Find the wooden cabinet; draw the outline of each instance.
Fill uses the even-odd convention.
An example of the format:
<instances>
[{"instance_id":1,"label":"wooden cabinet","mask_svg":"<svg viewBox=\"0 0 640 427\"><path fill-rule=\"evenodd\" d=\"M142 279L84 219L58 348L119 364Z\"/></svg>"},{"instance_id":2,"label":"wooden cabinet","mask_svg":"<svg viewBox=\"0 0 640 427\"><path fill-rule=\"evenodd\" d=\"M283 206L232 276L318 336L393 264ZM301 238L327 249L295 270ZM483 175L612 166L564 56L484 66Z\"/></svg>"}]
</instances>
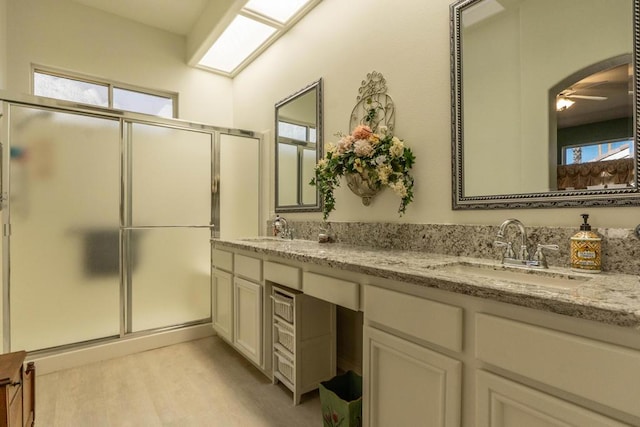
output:
<instances>
[{"instance_id":1,"label":"wooden cabinet","mask_svg":"<svg viewBox=\"0 0 640 427\"><path fill-rule=\"evenodd\" d=\"M565 393L600 404L640 419L640 408L638 404L640 393L640 351L535 325L478 312L475 317L476 341L475 356L490 367L496 367L509 376L516 378L525 378L554 388L561 397ZM594 423L576 423L580 425L602 425Z\"/></svg>"},{"instance_id":2,"label":"wooden cabinet","mask_svg":"<svg viewBox=\"0 0 640 427\"><path fill-rule=\"evenodd\" d=\"M418 419L426 426L459 426L461 421L462 362L404 338L413 337L418 342L430 342L440 346L457 350L461 348L462 322L462 312L460 308L376 287L366 287L365 292L365 312L363 372L363 418L365 426L414 425ZM387 331L379 330L384 327Z\"/></svg>"},{"instance_id":3,"label":"wooden cabinet","mask_svg":"<svg viewBox=\"0 0 640 427\"><path fill-rule=\"evenodd\" d=\"M262 308L263 302L263 291L261 285L236 277L234 280L234 304L233 308L234 318L234 332L233 345L243 354L249 359L259 366L262 366L263 358L263 312Z\"/></svg>"},{"instance_id":4,"label":"wooden cabinet","mask_svg":"<svg viewBox=\"0 0 640 427\"><path fill-rule=\"evenodd\" d=\"M233 342L233 280L231 274L220 270L214 270L212 277L212 326L219 336L229 342Z\"/></svg>"},{"instance_id":5,"label":"wooden cabinet","mask_svg":"<svg viewBox=\"0 0 640 427\"><path fill-rule=\"evenodd\" d=\"M364 332L365 348L363 386L364 400L364 425L373 426L401 426L416 425L417 419L426 426L460 426L461 370L461 362L385 332L366 326Z\"/></svg>"},{"instance_id":6,"label":"wooden cabinet","mask_svg":"<svg viewBox=\"0 0 640 427\"><path fill-rule=\"evenodd\" d=\"M305 322L279 319L275 309L264 300L279 283L303 293L291 292L293 299L302 295L364 312L364 325L358 337L362 336L363 418L364 426L410 425L465 426L550 426L570 424L595 426L640 425L640 336L637 330L547 312L494 301L394 280L272 256L234 249L218 257L230 270L214 279L219 290L233 287L232 326L234 346L269 374L292 387L295 402L306 387L300 376L310 375L298 358L303 356L303 335L300 331ZM213 320L215 328L225 323L221 317ZM321 355L320 351L309 350L309 354ZM226 298L227 291L216 291Z\"/></svg>"},{"instance_id":7,"label":"wooden cabinet","mask_svg":"<svg viewBox=\"0 0 640 427\"><path fill-rule=\"evenodd\" d=\"M26 352L20 351L12 353L0 355L0 427L32 426L34 424L35 412L35 364L29 363L25 369L23 365L26 356Z\"/></svg>"},{"instance_id":8,"label":"wooden cabinet","mask_svg":"<svg viewBox=\"0 0 640 427\"><path fill-rule=\"evenodd\" d=\"M537 427L541 426L554 427L579 426L602 427L621 427L627 425L566 401L487 372L478 370L476 381L477 388L476 423L477 427Z\"/></svg>"},{"instance_id":9,"label":"wooden cabinet","mask_svg":"<svg viewBox=\"0 0 640 427\"><path fill-rule=\"evenodd\" d=\"M268 371L271 366L265 366L264 353L264 295L262 275L262 259L214 247L212 259L213 270L212 275L212 326L219 336L228 342L243 355L263 370Z\"/></svg>"},{"instance_id":10,"label":"wooden cabinet","mask_svg":"<svg viewBox=\"0 0 640 427\"><path fill-rule=\"evenodd\" d=\"M233 342L233 279L232 275L233 269L233 253L215 248L212 250L212 277L211 290L212 326L219 336L229 342Z\"/></svg>"}]
</instances>

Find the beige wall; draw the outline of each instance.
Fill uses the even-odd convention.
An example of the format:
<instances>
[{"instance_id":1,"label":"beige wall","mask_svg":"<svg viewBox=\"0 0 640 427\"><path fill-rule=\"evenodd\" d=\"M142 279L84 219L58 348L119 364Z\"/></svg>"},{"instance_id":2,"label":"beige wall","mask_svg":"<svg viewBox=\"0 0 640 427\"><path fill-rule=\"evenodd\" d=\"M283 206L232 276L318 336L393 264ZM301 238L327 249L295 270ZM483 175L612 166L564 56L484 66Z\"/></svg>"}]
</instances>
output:
<instances>
[{"instance_id":1,"label":"beige wall","mask_svg":"<svg viewBox=\"0 0 640 427\"><path fill-rule=\"evenodd\" d=\"M373 220L377 221L429 223L496 224L509 217L516 216L529 225L578 226L583 211L591 214L590 222L597 227L635 227L640 221L640 208L537 209L485 211L451 211L451 142L449 35L449 0L404 0L400 3L383 0L324 0L293 29L279 40L234 80L234 116L236 126L262 130L273 130L273 107L276 102L320 77L324 78L325 141L331 141L335 131L348 131L349 116L355 102L361 80L372 70L380 71L386 77L390 94L396 103L396 132L415 152L417 159L414 172L416 182L414 203L409 206L405 217L399 218L396 212L399 200L388 189L376 198L370 207L364 207L349 191L344 183L337 193L337 210L331 214L331 220L348 221ZM268 182L269 215L273 210L273 161L263 176ZM292 218L321 218L320 214L288 214ZM273 141L268 141L264 151L270 155L273 151Z\"/></svg>"},{"instance_id":2,"label":"beige wall","mask_svg":"<svg viewBox=\"0 0 640 427\"><path fill-rule=\"evenodd\" d=\"M182 119L229 127L233 125L232 105L232 83L229 79L187 66L185 62L185 38L143 25L66 0L0 0L7 3L8 29L8 90L18 93L31 93L30 72L32 63L63 69L149 88L179 92L180 96L179 111Z\"/></svg>"}]
</instances>

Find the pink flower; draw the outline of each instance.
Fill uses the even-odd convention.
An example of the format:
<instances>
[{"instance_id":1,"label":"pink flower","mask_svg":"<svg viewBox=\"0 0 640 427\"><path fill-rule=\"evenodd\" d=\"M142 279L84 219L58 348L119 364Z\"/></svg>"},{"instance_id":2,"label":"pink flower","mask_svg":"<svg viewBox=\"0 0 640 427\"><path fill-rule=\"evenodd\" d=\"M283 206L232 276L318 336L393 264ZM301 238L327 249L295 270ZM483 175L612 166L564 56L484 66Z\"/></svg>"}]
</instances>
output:
<instances>
[{"instance_id":1,"label":"pink flower","mask_svg":"<svg viewBox=\"0 0 640 427\"><path fill-rule=\"evenodd\" d=\"M356 140L359 140L368 139L369 137L372 133L372 131L370 127L365 125L360 125L356 127L352 133L352 137Z\"/></svg>"},{"instance_id":2,"label":"pink flower","mask_svg":"<svg viewBox=\"0 0 640 427\"><path fill-rule=\"evenodd\" d=\"M369 140L361 139L354 142L354 151L357 156L362 157L370 157L374 150L372 144Z\"/></svg>"},{"instance_id":3,"label":"pink flower","mask_svg":"<svg viewBox=\"0 0 640 427\"><path fill-rule=\"evenodd\" d=\"M337 150L338 154L342 154L349 150L353 144L354 140L353 139L350 135L345 135L347 136L344 136L338 141L337 146Z\"/></svg>"}]
</instances>

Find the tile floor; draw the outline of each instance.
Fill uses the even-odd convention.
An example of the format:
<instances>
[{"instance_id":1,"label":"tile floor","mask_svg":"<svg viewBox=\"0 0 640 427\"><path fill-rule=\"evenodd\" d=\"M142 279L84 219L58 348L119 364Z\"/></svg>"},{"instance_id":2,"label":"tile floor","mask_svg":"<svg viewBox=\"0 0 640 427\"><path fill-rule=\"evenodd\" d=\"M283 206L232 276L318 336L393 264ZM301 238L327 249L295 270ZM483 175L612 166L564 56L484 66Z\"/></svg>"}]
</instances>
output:
<instances>
[{"instance_id":1,"label":"tile floor","mask_svg":"<svg viewBox=\"0 0 640 427\"><path fill-rule=\"evenodd\" d=\"M121 427L125 426L148 427L158 426L257 427L269 426L298 427L322 425L318 391L305 394L300 405L293 406L291 393L281 384L275 385L252 365L218 337L211 337L36 377L36 427Z\"/></svg>"}]
</instances>

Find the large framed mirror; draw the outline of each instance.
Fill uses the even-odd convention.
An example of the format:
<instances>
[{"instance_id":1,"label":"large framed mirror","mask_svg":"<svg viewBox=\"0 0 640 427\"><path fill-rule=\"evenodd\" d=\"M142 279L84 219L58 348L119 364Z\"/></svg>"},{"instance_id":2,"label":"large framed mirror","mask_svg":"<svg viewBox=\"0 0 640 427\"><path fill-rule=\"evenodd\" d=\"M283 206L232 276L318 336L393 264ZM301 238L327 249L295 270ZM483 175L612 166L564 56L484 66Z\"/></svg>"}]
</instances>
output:
<instances>
[{"instance_id":1,"label":"large framed mirror","mask_svg":"<svg viewBox=\"0 0 640 427\"><path fill-rule=\"evenodd\" d=\"M322 88L322 78L279 102L275 106L275 211L279 213L286 212L317 211L321 210L319 195L316 187L308 184L315 175L315 165L323 157Z\"/></svg>"},{"instance_id":2,"label":"large framed mirror","mask_svg":"<svg viewBox=\"0 0 640 427\"><path fill-rule=\"evenodd\" d=\"M527 208L542 207L640 205L638 181L638 88L639 0L461 0L451 5L453 209Z\"/></svg>"}]
</instances>

